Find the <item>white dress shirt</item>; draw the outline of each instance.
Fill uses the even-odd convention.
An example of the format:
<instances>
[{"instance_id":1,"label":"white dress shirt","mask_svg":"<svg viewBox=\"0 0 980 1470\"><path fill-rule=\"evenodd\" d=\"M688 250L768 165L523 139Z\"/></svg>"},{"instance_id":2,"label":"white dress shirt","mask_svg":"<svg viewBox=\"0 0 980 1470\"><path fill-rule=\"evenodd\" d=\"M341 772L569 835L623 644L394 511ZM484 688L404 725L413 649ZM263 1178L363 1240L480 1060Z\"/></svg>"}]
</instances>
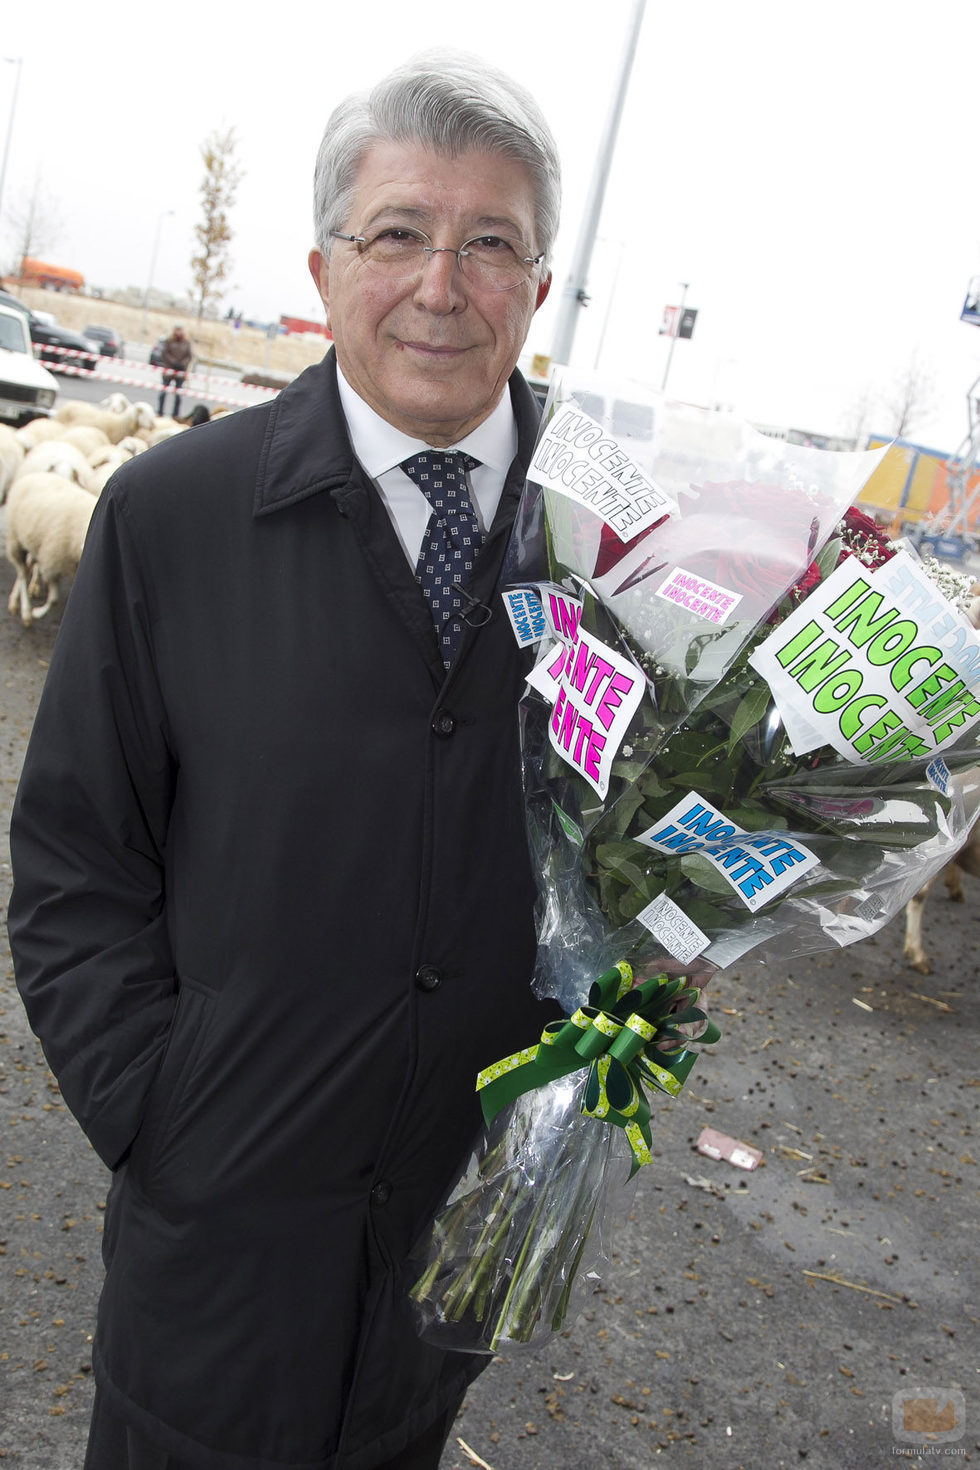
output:
<instances>
[{"instance_id":1,"label":"white dress shirt","mask_svg":"<svg viewBox=\"0 0 980 1470\"><path fill-rule=\"evenodd\" d=\"M433 447L400 431L375 412L346 381L338 365L337 376L341 402L356 457L376 485L413 571L416 566L431 508L423 494L400 467L401 461ZM506 390L496 408L478 427L449 449L467 452L482 462L468 476L475 510L482 531L486 534L497 510L507 473L518 450L518 433L509 394Z\"/></svg>"}]
</instances>

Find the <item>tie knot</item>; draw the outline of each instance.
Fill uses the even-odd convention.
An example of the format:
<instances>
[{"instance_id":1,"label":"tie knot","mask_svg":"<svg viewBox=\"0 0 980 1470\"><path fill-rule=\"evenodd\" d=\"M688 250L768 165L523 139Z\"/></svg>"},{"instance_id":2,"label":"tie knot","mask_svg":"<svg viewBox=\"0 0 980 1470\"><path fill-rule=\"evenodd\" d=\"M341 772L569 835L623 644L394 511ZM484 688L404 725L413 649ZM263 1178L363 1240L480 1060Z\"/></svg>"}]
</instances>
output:
<instances>
[{"instance_id":1,"label":"tie knot","mask_svg":"<svg viewBox=\"0 0 980 1470\"><path fill-rule=\"evenodd\" d=\"M465 482L465 475L482 463L470 454L459 451L426 450L415 455L401 463L401 468L418 486L428 498L430 490L454 489Z\"/></svg>"}]
</instances>

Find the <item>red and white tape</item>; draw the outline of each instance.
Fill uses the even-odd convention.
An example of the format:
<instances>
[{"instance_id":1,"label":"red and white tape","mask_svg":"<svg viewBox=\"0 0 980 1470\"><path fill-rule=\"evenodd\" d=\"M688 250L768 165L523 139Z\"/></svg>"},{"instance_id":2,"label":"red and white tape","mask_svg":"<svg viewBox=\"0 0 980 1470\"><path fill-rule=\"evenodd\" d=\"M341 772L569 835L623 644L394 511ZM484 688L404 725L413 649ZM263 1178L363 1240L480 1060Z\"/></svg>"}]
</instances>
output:
<instances>
[{"instance_id":1,"label":"red and white tape","mask_svg":"<svg viewBox=\"0 0 980 1470\"><path fill-rule=\"evenodd\" d=\"M164 386L161 381L162 369L131 360L99 356L82 350L35 344L34 356L43 362L54 354L60 359L54 369L61 375L95 379L99 381L140 388L150 392L159 392ZM246 407L262 400L255 397L242 397L229 393L215 391L215 380L209 376L191 372L186 375L180 390L180 396L209 401L232 407ZM274 396L281 390L258 385L248 385L248 392L253 395ZM93 369L74 363L70 359L85 359L96 357L97 367ZM128 376L121 370L126 367L143 370L143 377ZM168 383L167 390L172 391L173 385Z\"/></svg>"}]
</instances>

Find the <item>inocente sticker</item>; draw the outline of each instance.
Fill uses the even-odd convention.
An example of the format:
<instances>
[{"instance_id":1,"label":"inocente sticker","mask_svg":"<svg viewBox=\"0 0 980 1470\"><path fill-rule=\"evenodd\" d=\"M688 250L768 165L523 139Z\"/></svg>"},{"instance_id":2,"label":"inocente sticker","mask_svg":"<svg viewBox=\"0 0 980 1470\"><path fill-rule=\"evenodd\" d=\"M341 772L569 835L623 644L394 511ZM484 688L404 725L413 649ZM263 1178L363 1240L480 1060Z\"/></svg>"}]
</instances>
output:
<instances>
[{"instance_id":1,"label":"inocente sticker","mask_svg":"<svg viewBox=\"0 0 980 1470\"><path fill-rule=\"evenodd\" d=\"M903 551L873 572L849 557L750 655L749 662L770 686L795 754L803 755L827 743L853 764L869 764L880 760L929 758L958 740L980 720L980 638L967 619L947 602L909 555Z\"/></svg>"},{"instance_id":2,"label":"inocente sticker","mask_svg":"<svg viewBox=\"0 0 980 1470\"><path fill-rule=\"evenodd\" d=\"M556 752L591 784L602 799L606 797L612 761L622 742L646 688L640 670L581 626L582 603L556 586L544 591L544 611L555 640L542 647L541 655L527 682L550 701L553 707L549 727L549 739Z\"/></svg>"},{"instance_id":3,"label":"inocente sticker","mask_svg":"<svg viewBox=\"0 0 980 1470\"><path fill-rule=\"evenodd\" d=\"M656 591L657 596L681 606L708 622L721 625L742 599L742 594L733 592L677 566Z\"/></svg>"},{"instance_id":4,"label":"inocente sticker","mask_svg":"<svg viewBox=\"0 0 980 1470\"><path fill-rule=\"evenodd\" d=\"M573 402L564 404L552 417L533 454L527 477L588 507L617 533L622 542L628 542L665 515L677 512L676 502L660 487L651 482L615 438Z\"/></svg>"},{"instance_id":5,"label":"inocente sticker","mask_svg":"<svg viewBox=\"0 0 980 1470\"><path fill-rule=\"evenodd\" d=\"M810 850L781 833L770 831L750 834L732 821L693 790L672 808L661 820L634 840L668 856L698 852L724 877L747 908L754 912L785 891L803 875L819 864L819 858Z\"/></svg>"}]
</instances>

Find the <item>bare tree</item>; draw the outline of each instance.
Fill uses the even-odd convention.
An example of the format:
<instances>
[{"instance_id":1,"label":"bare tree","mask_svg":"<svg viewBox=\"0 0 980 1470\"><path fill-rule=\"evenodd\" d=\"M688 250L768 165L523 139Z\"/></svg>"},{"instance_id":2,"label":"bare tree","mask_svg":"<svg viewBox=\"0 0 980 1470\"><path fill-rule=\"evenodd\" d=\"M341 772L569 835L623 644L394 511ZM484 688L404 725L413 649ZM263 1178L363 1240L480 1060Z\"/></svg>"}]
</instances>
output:
<instances>
[{"instance_id":1,"label":"bare tree","mask_svg":"<svg viewBox=\"0 0 980 1470\"><path fill-rule=\"evenodd\" d=\"M876 396L870 387L865 387L852 404L845 421L845 436L853 441L855 448L862 448L870 428L874 428L873 422L876 410Z\"/></svg>"},{"instance_id":2,"label":"bare tree","mask_svg":"<svg viewBox=\"0 0 980 1470\"><path fill-rule=\"evenodd\" d=\"M9 273L20 277L25 257L39 257L49 254L58 243L61 233L61 217L57 206L41 187L40 178L36 175L30 196L22 196L6 210L6 219L13 232L14 242Z\"/></svg>"},{"instance_id":3,"label":"bare tree","mask_svg":"<svg viewBox=\"0 0 980 1470\"><path fill-rule=\"evenodd\" d=\"M891 393L884 405L891 418L891 432L895 438L903 438L914 424L920 421L930 413L934 402L934 376L931 370L919 361L917 356L913 355L904 371L896 377Z\"/></svg>"},{"instance_id":4,"label":"bare tree","mask_svg":"<svg viewBox=\"0 0 980 1470\"><path fill-rule=\"evenodd\" d=\"M199 191L202 203L202 216L194 231L199 251L190 260L199 320L207 306L218 301L223 294L222 284L228 273L230 262L229 248L232 234L228 216L243 174L236 161L237 141L233 127L214 130L200 147L205 170Z\"/></svg>"}]
</instances>

